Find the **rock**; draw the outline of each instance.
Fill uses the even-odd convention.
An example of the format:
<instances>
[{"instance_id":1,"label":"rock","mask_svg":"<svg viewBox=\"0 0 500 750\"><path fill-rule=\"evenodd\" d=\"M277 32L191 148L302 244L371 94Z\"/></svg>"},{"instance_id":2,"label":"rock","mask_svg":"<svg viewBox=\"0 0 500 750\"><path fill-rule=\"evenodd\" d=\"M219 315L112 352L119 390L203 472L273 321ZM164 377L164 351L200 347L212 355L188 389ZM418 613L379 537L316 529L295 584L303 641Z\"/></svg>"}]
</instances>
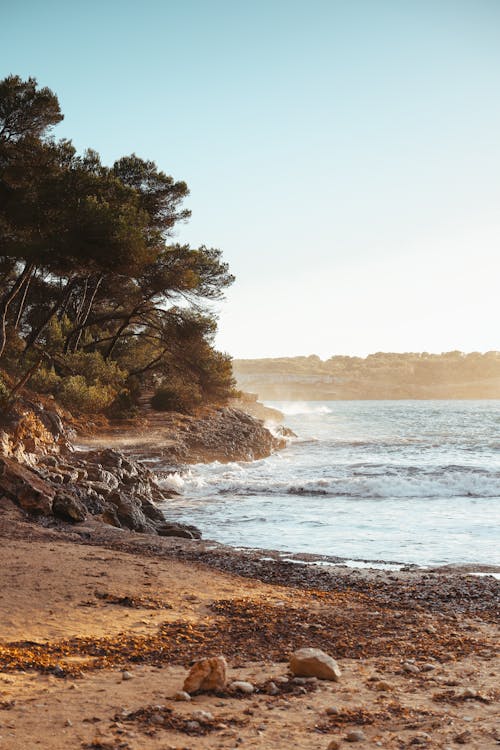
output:
<instances>
[{"instance_id":1,"label":"rock","mask_svg":"<svg viewBox=\"0 0 500 750\"><path fill-rule=\"evenodd\" d=\"M185 727L187 731L196 731L200 729L201 727L200 723L197 721L192 720L192 721L187 721Z\"/></svg>"},{"instance_id":2,"label":"rock","mask_svg":"<svg viewBox=\"0 0 500 750\"><path fill-rule=\"evenodd\" d=\"M250 683L246 681L233 681L229 686L229 688L232 692L248 694L252 694L255 690L254 686Z\"/></svg>"},{"instance_id":3,"label":"rock","mask_svg":"<svg viewBox=\"0 0 500 750\"><path fill-rule=\"evenodd\" d=\"M475 698L479 697L477 691L472 688L468 687L462 691L461 696L462 697L468 699Z\"/></svg>"},{"instance_id":4,"label":"rock","mask_svg":"<svg viewBox=\"0 0 500 750\"><path fill-rule=\"evenodd\" d=\"M133 678L133 676L129 671L125 670L122 673L122 680L127 681L125 680L129 680Z\"/></svg>"},{"instance_id":5,"label":"rock","mask_svg":"<svg viewBox=\"0 0 500 750\"><path fill-rule=\"evenodd\" d=\"M341 747L341 740L337 739L332 739L328 745L326 750L339 750Z\"/></svg>"},{"instance_id":6,"label":"rock","mask_svg":"<svg viewBox=\"0 0 500 750\"><path fill-rule=\"evenodd\" d=\"M81 522L85 520L87 514L84 505L73 495L63 490L58 490L55 495L52 508L54 514L59 516L64 519L73 522Z\"/></svg>"},{"instance_id":7,"label":"rock","mask_svg":"<svg viewBox=\"0 0 500 750\"><path fill-rule=\"evenodd\" d=\"M402 666L403 670L408 673L412 674L416 674L420 673L420 669L414 664L407 662L405 662Z\"/></svg>"},{"instance_id":8,"label":"rock","mask_svg":"<svg viewBox=\"0 0 500 750\"><path fill-rule=\"evenodd\" d=\"M338 681L341 675L340 669L336 661L322 650L314 648L303 648L296 651L291 655L289 663L290 670L295 676L314 677L329 680Z\"/></svg>"},{"instance_id":9,"label":"rock","mask_svg":"<svg viewBox=\"0 0 500 750\"><path fill-rule=\"evenodd\" d=\"M214 717L212 713L208 711L198 710L193 712L191 716L193 720L201 722L209 722L213 721Z\"/></svg>"},{"instance_id":10,"label":"rock","mask_svg":"<svg viewBox=\"0 0 500 750\"><path fill-rule=\"evenodd\" d=\"M195 526L171 522L161 524L157 529L157 533L161 536L186 538L191 539L201 539L201 533Z\"/></svg>"},{"instance_id":11,"label":"rock","mask_svg":"<svg viewBox=\"0 0 500 750\"><path fill-rule=\"evenodd\" d=\"M336 706L331 706L333 707L328 707L326 710L326 714L329 715L339 715L340 713L340 711L338 707Z\"/></svg>"},{"instance_id":12,"label":"rock","mask_svg":"<svg viewBox=\"0 0 500 750\"><path fill-rule=\"evenodd\" d=\"M459 744L466 744L470 742L472 738L472 734L469 730L465 730L465 731L454 737L454 742L458 743Z\"/></svg>"},{"instance_id":13,"label":"rock","mask_svg":"<svg viewBox=\"0 0 500 750\"><path fill-rule=\"evenodd\" d=\"M184 683L183 690L190 694L198 692L207 692L221 690L225 688L227 681L227 662L223 656L208 658L196 662L192 667Z\"/></svg>"},{"instance_id":14,"label":"rock","mask_svg":"<svg viewBox=\"0 0 500 750\"><path fill-rule=\"evenodd\" d=\"M265 692L269 695L276 695L280 692L275 682L272 681L267 684Z\"/></svg>"},{"instance_id":15,"label":"rock","mask_svg":"<svg viewBox=\"0 0 500 750\"><path fill-rule=\"evenodd\" d=\"M366 740L366 736L362 730L352 730L347 733L345 738L347 742L360 742Z\"/></svg>"},{"instance_id":16,"label":"rock","mask_svg":"<svg viewBox=\"0 0 500 750\"><path fill-rule=\"evenodd\" d=\"M377 682L374 685L375 690L380 691L391 691L393 690L393 686L389 683L385 681L381 680Z\"/></svg>"},{"instance_id":17,"label":"rock","mask_svg":"<svg viewBox=\"0 0 500 750\"><path fill-rule=\"evenodd\" d=\"M173 695L173 699L176 701L191 701L191 697L188 692L182 691L178 691Z\"/></svg>"},{"instance_id":18,"label":"rock","mask_svg":"<svg viewBox=\"0 0 500 750\"><path fill-rule=\"evenodd\" d=\"M0 457L0 492L6 495L16 502L22 509L30 513L42 515L51 515L55 490L49 483L42 479L33 471L14 460L6 457Z\"/></svg>"}]
</instances>

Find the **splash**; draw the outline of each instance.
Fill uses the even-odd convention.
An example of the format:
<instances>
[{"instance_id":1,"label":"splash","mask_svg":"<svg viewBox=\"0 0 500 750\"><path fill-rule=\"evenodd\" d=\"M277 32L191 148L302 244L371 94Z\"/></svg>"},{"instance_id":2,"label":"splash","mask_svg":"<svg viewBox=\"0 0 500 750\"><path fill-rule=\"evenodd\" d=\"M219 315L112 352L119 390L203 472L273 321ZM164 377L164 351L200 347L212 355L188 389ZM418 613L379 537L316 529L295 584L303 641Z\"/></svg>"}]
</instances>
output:
<instances>
[{"instance_id":1,"label":"splash","mask_svg":"<svg viewBox=\"0 0 500 750\"><path fill-rule=\"evenodd\" d=\"M306 414L314 414L318 415L327 414L331 414L332 410L328 406L321 404L316 405L312 403L293 401L295 402L288 401L290 402L280 402L278 407L285 415L290 416Z\"/></svg>"}]
</instances>

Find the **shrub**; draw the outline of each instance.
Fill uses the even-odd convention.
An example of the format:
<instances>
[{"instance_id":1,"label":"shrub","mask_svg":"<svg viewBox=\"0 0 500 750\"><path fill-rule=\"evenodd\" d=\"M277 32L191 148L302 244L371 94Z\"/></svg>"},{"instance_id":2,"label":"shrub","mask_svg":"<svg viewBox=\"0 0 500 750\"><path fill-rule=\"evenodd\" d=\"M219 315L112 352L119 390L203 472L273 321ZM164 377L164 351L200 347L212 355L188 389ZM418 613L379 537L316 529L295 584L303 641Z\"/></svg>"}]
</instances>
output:
<instances>
[{"instance_id":1,"label":"shrub","mask_svg":"<svg viewBox=\"0 0 500 750\"><path fill-rule=\"evenodd\" d=\"M88 385L110 385L117 386L123 383L126 377L126 372L121 369L115 360L105 360L99 352L88 352L78 351L78 352L65 355L61 360L65 367L74 375L83 375Z\"/></svg>"},{"instance_id":2,"label":"shrub","mask_svg":"<svg viewBox=\"0 0 500 750\"><path fill-rule=\"evenodd\" d=\"M90 413L97 413L107 408L112 403L116 396L116 390L110 386L98 383L94 385L88 385L86 379L80 375L73 375L64 379L57 399L67 408L71 411Z\"/></svg>"},{"instance_id":3,"label":"shrub","mask_svg":"<svg viewBox=\"0 0 500 750\"><path fill-rule=\"evenodd\" d=\"M151 399L151 405L153 409L160 411L175 411L183 413L188 413L201 403L201 394L199 388L193 383L189 384L173 381L158 387Z\"/></svg>"},{"instance_id":4,"label":"shrub","mask_svg":"<svg viewBox=\"0 0 500 750\"><path fill-rule=\"evenodd\" d=\"M6 404L9 396L10 391L2 377L0 375L0 407Z\"/></svg>"},{"instance_id":5,"label":"shrub","mask_svg":"<svg viewBox=\"0 0 500 750\"><path fill-rule=\"evenodd\" d=\"M49 368L42 365L33 375L30 380L30 387L37 392L46 393L55 393L57 390L61 382L61 378L56 373L53 366Z\"/></svg>"}]
</instances>

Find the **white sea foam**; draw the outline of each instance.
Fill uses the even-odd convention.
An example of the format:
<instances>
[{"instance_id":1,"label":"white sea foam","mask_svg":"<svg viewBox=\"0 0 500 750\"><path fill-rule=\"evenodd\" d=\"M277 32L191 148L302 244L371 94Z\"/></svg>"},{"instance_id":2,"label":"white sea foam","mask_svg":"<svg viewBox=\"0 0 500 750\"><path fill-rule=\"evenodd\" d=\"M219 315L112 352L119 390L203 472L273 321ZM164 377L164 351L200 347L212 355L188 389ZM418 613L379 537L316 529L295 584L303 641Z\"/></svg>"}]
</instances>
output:
<instances>
[{"instance_id":1,"label":"white sea foam","mask_svg":"<svg viewBox=\"0 0 500 750\"><path fill-rule=\"evenodd\" d=\"M351 559L397 560L424 565L440 565L450 563L493 563L499 558L500 494L500 456L497 449L500 420L500 402L334 402L290 405L287 423L304 442L294 441L283 451L264 460L248 463L196 465L183 475L173 476L174 488L185 493L169 503L169 516L199 525L206 537L234 545L338 556Z\"/></svg>"}]
</instances>

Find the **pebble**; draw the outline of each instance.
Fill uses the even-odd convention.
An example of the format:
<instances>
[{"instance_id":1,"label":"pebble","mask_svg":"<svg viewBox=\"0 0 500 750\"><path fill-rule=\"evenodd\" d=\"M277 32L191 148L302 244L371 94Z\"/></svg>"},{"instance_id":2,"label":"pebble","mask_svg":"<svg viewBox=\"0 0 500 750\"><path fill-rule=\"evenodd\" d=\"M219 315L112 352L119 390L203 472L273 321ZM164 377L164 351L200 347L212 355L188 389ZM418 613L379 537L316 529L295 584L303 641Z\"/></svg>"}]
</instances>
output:
<instances>
[{"instance_id":1,"label":"pebble","mask_svg":"<svg viewBox=\"0 0 500 750\"><path fill-rule=\"evenodd\" d=\"M462 691L461 696L464 698L476 698L478 694L477 695L477 691L472 688L468 687Z\"/></svg>"},{"instance_id":2,"label":"pebble","mask_svg":"<svg viewBox=\"0 0 500 750\"><path fill-rule=\"evenodd\" d=\"M340 713L340 711L338 707L336 706L331 706L326 709L326 714L329 715L339 715Z\"/></svg>"},{"instance_id":3,"label":"pebble","mask_svg":"<svg viewBox=\"0 0 500 750\"><path fill-rule=\"evenodd\" d=\"M472 738L472 734L468 729L460 734L454 737L454 741L459 744L467 744Z\"/></svg>"},{"instance_id":4,"label":"pebble","mask_svg":"<svg viewBox=\"0 0 500 750\"><path fill-rule=\"evenodd\" d=\"M173 695L173 699L176 701L191 701L191 697L188 692L182 691L178 691Z\"/></svg>"},{"instance_id":5,"label":"pebble","mask_svg":"<svg viewBox=\"0 0 500 750\"><path fill-rule=\"evenodd\" d=\"M427 664L423 664L420 668L422 672L426 672L431 671L436 669L436 665L435 665L431 663L425 663Z\"/></svg>"},{"instance_id":6,"label":"pebble","mask_svg":"<svg viewBox=\"0 0 500 750\"><path fill-rule=\"evenodd\" d=\"M244 681L234 681L229 685L229 689L234 692L238 692L246 694L252 694L255 688L251 683Z\"/></svg>"},{"instance_id":7,"label":"pebble","mask_svg":"<svg viewBox=\"0 0 500 750\"><path fill-rule=\"evenodd\" d=\"M414 664L410 664L412 663L405 662L402 667L405 672L412 674L416 674L420 673L420 669Z\"/></svg>"},{"instance_id":8,"label":"pebble","mask_svg":"<svg viewBox=\"0 0 500 750\"><path fill-rule=\"evenodd\" d=\"M381 680L374 685L375 690L380 691L391 691L393 690L393 686L389 683L386 681Z\"/></svg>"},{"instance_id":9,"label":"pebble","mask_svg":"<svg viewBox=\"0 0 500 750\"><path fill-rule=\"evenodd\" d=\"M339 750L341 746L341 740L336 739L332 739L328 745L326 750Z\"/></svg>"},{"instance_id":10,"label":"pebble","mask_svg":"<svg viewBox=\"0 0 500 750\"><path fill-rule=\"evenodd\" d=\"M275 682L269 682L266 689L267 694L272 695L276 695L280 692Z\"/></svg>"},{"instance_id":11,"label":"pebble","mask_svg":"<svg viewBox=\"0 0 500 750\"><path fill-rule=\"evenodd\" d=\"M352 730L347 733L345 738L347 742L360 742L366 740L366 736L362 730Z\"/></svg>"},{"instance_id":12,"label":"pebble","mask_svg":"<svg viewBox=\"0 0 500 750\"><path fill-rule=\"evenodd\" d=\"M191 715L192 719L196 721L207 722L213 721L214 717L212 713L207 711L201 710L196 710Z\"/></svg>"},{"instance_id":13,"label":"pebble","mask_svg":"<svg viewBox=\"0 0 500 750\"><path fill-rule=\"evenodd\" d=\"M129 680L133 678L133 676L129 671L125 670L122 673L122 680Z\"/></svg>"},{"instance_id":14,"label":"pebble","mask_svg":"<svg viewBox=\"0 0 500 750\"><path fill-rule=\"evenodd\" d=\"M195 731L201 728L199 727L201 726L199 722L194 720L192 721L188 721L185 726L186 726L186 730L191 731Z\"/></svg>"}]
</instances>

